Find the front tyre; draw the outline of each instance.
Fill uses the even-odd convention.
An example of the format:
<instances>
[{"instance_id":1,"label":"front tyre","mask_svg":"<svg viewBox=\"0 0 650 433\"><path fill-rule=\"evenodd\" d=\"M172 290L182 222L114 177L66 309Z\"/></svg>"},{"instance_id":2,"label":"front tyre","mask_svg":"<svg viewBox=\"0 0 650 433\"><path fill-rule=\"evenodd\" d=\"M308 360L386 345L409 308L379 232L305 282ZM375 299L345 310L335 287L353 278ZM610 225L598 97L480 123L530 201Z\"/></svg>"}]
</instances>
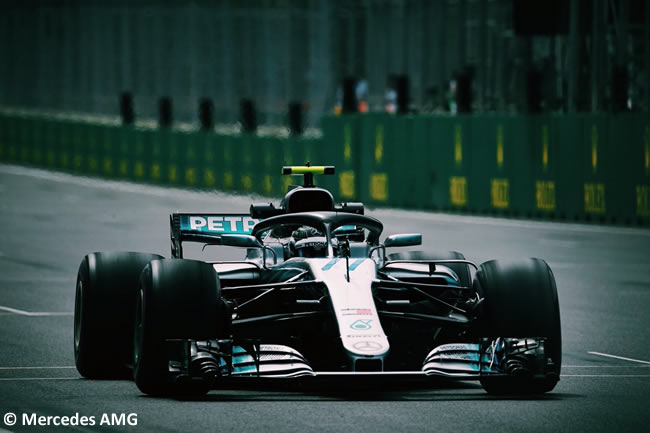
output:
<instances>
[{"instance_id":1,"label":"front tyre","mask_svg":"<svg viewBox=\"0 0 650 433\"><path fill-rule=\"evenodd\" d=\"M541 378L536 375L508 376L482 376L481 384L488 393L499 395L524 394L541 394L552 390L559 380L562 354L559 305L556 285L553 273L545 261L538 259L526 259L513 261L490 261L482 264L476 274L476 281L485 298L483 309L479 322L478 331L482 337L545 338L544 350L546 359L544 376Z\"/></svg>"},{"instance_id":2,"label":"front tyre","mask_svg":"<svg viewBox=\"0 0 650 433\"><path fill-rule=\"evenodd\" d=\"M155 396L188 395L201 395L210 391L211 383L207 380L193 380L189 382L178 382L169 371L169 358L165 341L171 339L211 340L224 336L227 332L229 320L226 308L221 298L219 278L212 265L200 261L177 259L155 260L145 267L140 278L135 317L134 346L134 378L137 386L143 393Z\"/></svg>"},{"instance_id":3,"label":"front tyre","mask_svg":"<svg viewBox=\"0 0 650 433\"><path fill-rule=\"evenodd\" d=\"M77 369L82 376L91 379L117 379L129 376L129 365L132 359L133 319L139 276L146 263L163 257L154 254L131 252L97 252L86 255L79 266L76 287L74 322L74 348L75 362Z\"/></svg>"}]
</instances>

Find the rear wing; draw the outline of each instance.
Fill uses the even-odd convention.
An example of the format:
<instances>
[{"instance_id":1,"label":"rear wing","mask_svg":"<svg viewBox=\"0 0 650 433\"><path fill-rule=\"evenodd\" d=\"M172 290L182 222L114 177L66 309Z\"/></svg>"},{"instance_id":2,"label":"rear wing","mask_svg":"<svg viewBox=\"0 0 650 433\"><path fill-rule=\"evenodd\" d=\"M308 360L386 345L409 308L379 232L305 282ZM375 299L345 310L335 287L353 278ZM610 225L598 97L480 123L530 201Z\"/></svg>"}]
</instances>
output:
<instances>
[{"instance_id":1,"label":"rear wing","mask_svg":"<svg viewBox=\"0 0 650 433\"><path fill-rule=\"evenodd\" d=\"M248 214L214 214L192 213L172 213L170 219L171 255L175 258L183 258L182 242L194 242L219 244L221 235L226 234L251 234L254 226L263 219L257 218L253 218Z\"/></svg>"}]
</instances>

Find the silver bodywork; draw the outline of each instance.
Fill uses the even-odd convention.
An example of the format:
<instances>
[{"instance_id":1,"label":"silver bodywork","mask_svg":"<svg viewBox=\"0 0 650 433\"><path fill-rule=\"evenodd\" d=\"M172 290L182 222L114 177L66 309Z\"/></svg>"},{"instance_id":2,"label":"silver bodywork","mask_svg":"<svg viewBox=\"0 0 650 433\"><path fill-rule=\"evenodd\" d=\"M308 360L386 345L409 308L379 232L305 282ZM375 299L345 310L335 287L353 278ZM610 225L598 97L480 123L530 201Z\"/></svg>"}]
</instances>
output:
<instances>
[{"instance_id":1,"label":"silver bodywork","mask_svg":"<svg viewBox=\"0 0 650 433\"><path fill-rule=\"evenodd\" d=\"M197 354L209 354L218 366L217 376L225 376L233 378L258 377L270 378L329 377L352 375L382 375L404 377L429 377L434 376L464 380L478 379L483 375L501 375L509 373L507 363L518 357L520 361L516 366L523 369L527 368L527 363L544 363L544 338L503 338L475 343L460 342L443 344L433 348L421 362L421 369L405 371L384 370L383 363L391 348L390 342L381 325L377 308L373 299L372 288L378 277L378 261L372 258L352 258L346 263L345 259L335 257L302 259L316 279L326 286L331 300L339 330L340 344L354 365L356 360L375 361L382 366L375 371L336 370L328 371L315 371L308 359L295 349L286 345L261 343L248 347L239 346L235 343L224 347L220 341L206 342L196 342L186 341L184 361L170 360L170 368L182 377L196 375L196 371L192 372L192 363L198 359ZM245 278L252 276L252 267L244 263L222 263L213 265L216 272ZM405 277L428 272L428 266L420 263L405 264L400 263L392 266L395 276ZM457 275L449 268L439 265L436 270L453 284L460 284Z\"/></svg>"},{"instance_id":2,"label":"silver bodywork","mask_svg":"<svg viewBox=\"0 0 650 433\"><path fill-rule=\"evenodd\" d=\"M360 216L344 216L332 212L295 214L272 218L256 224L249 234L219 234L229 245L249 247L245 261L213 262L215 272L226 285L222 290L230 294L241 293L240 298L234 297L232 308L232 327L247 326L249 338L207 341L184 341L176 356L170 359L170 370L178 378L206 376L290 378L347 375L438 376L459 379L477 379L485 375L530 374L545 371L544 338L482 338L472 341L462 336L472 323L483 298L455 273L452 265L477 266L465 260L387 260L386 246L377 242L382 226L376 219ZM327 364L289 343L280 343L260 337L267 328L310 316L334 319L335 337L309 334L311 346L320 346L325 354L340 353L343 362ZM210 217L185 216L187 220L172 220L172 227L180 227L180 231L172 234L172 252L182 253L180 240L211 241ZM433 332L402 336L419 344L419 351L409 351L387 332L382 325L396 320L409 321L409 325ZM303 220L317 228L319 235L292 244L290 240L276 235L275 220L282 227L303 224ZM350 242L345 238L335 237L334 228L343 224L355 224L369 231L360 241ZM283 292L295 294L294 305L307 308L296 312L280 312L273 309L273 296ZM391 242L408 244L410 239L422 240L418 234L389 236ZM387 361L406 357L408 370L387 366ZM298 297L298 287L321 292L320 296ZM252 304L261 305L260 314L239 315ZM377 304L379 290L392 290L389 299L381 299L382 307ZM423 311L419 310L417 299L423 299L436 308ZM320 256L310 258L307 246L313 245ZM303 330L288 326L287 334L300 334ZM440 339L440 331L448 328L456 330ZM456 294L444 299L440 292Z\"/></svg>"}]
</instances>

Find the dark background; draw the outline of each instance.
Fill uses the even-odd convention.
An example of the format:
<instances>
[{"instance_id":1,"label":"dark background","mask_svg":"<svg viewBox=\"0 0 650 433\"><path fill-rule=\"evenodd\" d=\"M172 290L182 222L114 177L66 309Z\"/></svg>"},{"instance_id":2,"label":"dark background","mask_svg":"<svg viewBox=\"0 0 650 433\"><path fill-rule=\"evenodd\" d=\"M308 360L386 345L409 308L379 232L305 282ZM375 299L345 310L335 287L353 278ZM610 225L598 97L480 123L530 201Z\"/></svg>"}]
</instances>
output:
<instances>
[{"instance_id":1,"label":"dark background","mask_svg":"<svg viewBox=\"0 0 650 433\"><path fill-rule=\"evenodd\" d=\"M160 98L171 99L174 121L197 124L199 99L207 98L213 102L216 124L230 124L239 121L241 100L253 100L259 125L286 125L289 102L303 108L306 126L318 127L321 116L343 103L343 79L366 80L367 92L359 88L371 111L384 110L389 90L400 90L411 111L449 111L449 98L457 100L459 111L498 112L645 111L649 110L650 12L648 0L226 0L207 1L7 0L0 7L0 105L41 110L117 116L119 95L126 92L132 96L137 120L157 119ZM457 83L457 92L450 90L450 81Z\"/></svg>"}]
</instances>

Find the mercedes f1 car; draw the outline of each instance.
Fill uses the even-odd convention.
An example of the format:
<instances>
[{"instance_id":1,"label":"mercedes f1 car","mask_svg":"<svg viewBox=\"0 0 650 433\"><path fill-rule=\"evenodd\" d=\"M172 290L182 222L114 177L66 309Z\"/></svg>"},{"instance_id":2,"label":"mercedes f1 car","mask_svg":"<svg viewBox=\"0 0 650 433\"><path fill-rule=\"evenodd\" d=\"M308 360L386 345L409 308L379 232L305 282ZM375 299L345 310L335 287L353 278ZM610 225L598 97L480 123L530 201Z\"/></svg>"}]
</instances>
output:
<instances>
[{"instance_id":1,"label":"mercedes f1 car","mask_svg":"<svg viewBox=\"0 0 650 433\"><path fill-rule=\"evenodd\" d=\"M175 213L170 216L171 258L132 252L88 254L81 263L77 277L74 326L74 351L77 370L86 378L133 377L140 391L152 395L192 395L205 393L222 381L264 377L282 379L317 377L335 379L352 375L420 379L435 377L479 381L489 394L547 393L559 381L562 352L559 308L555 279L544 260L489 261L478 266L456 251L415 251L388 253L393 248L421 245L421 234L393 234L382 239L383 224L366 214L362 203L335 204L331 192L314 186L314 174L332 174L334 167L283 167L283 173L304 175L304 185L291 188L277 208L272 204L253 204L248 214L201 214ZM202 261L183 258L186 243L243 247L247 253L230 261Z\"/></svg>"}]
</instances>

